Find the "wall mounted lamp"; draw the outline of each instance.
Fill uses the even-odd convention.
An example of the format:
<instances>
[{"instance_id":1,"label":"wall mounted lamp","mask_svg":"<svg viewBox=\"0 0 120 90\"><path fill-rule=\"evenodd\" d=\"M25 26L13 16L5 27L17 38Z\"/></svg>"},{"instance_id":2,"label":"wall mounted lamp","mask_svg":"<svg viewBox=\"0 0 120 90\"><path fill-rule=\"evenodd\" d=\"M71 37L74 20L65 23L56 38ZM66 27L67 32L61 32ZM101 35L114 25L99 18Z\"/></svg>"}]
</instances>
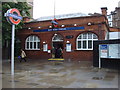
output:
<instances>
[{"instance_id":1,"label":"wall mounted lamp","mask_svg":"<svg viewBox=\"0 0 120 90\"><path fill-rule=\"evenodd\" d=\"M61 25L61 27L65 27L65 25Z\"/></svg>"},{"instance_id":2,"label":"wall mounted lamp","mask_svg":"<svg viewBox=\"0 0 120 90\"><path fill-rule=\"evenodd\" d=\"M45 42L44 40L43 44L47 43Z\"/></svg>"},{"instance_id":3,"label":"wall mounted lamp","mask_svg":"<svg viewBox=\"0 0 120 90\"><path fill-rule=\"evenodd\" d=\"M74 24L74 26L77 26L77 24Z\"/></svg>"},{"instance_id":4,"label":"wall mounted lamp","mask_svg":"<svg viewBox=\"0 0 120 90\"><path fill-rule=\"evenodd\" d=\"M58 34L55 33L54 35L56 36Z\"/></svg>"},{"instance_id":5,"label":"wall mounted lamp","mask_svg":"<svg viewBox=\"0 0 120 90\"><path fill-rule=\"evenodd\" d=\"M52 26L49 26L49 28L52 28Z\"/></svg>"},{"instance_id":6,"label":"wall mounted lamp","mask_svg":"<svg viewBox=\"0 0 120 90\"><path fill-rule=\"evenodd\" d=\"M38 28L40 29L42 27L39 26Z\"/></svg>"},{"instance_id":7,"label":"wall mounted lamp","mask_svg":"<svg viewBox=\"0 0 120 90\"><path fill-rule=\"evenodd\" d=\"M70 43L70 41L66 41L66 43Z\"/></svg>"},{"instance_id":8,"label":"wall mounted lamp","mask_svg":"<svg viewBox=\"0 0 120 90\"><path fill-rule=\"evenodd\" d=\"M32 29L30 27L27 29Z\"/></svg>"}]
</instances>

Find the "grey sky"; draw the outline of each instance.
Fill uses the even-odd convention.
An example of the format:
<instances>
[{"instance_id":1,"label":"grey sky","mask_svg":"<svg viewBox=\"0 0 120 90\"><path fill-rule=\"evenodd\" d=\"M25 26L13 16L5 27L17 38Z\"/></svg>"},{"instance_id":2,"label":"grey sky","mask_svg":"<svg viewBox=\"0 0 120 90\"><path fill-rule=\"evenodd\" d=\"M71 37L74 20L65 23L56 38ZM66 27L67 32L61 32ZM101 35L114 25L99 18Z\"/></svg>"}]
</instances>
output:
<instances>
[{"instance_id":1,"label":"grey sky","mask_svg":"<svg viewBox=\"0 0 120 90\"><path fill-rule=\"evenodd\" d=\"M90 13L101 13L101 9L99 8L103 7L107 7L108 9L108 14L112 11L114 11L116 6L117 7L118 7L118 3L120 0L39 0L34 0L33 17L36 18L42 17L45 16L50 16L54 15L54 1L55 1L55 14L58 15L62 14L77 13L79 12L87 14Z\"/></svg>"}]
</instances>

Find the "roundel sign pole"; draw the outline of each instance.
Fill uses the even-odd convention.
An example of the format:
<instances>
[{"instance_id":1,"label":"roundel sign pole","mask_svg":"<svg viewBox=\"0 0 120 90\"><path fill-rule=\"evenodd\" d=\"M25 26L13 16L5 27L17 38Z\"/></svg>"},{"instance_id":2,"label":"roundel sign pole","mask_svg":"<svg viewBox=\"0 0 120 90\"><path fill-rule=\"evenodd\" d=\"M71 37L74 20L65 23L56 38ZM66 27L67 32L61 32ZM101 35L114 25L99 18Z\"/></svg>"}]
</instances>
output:
<instances>
[{"instance_id":1,"label":"roundel sign pole","mask_svg":"<svg viewBox=\"0 0 120 90\"><path fill-rule=\"evenodd\" d=\"M22 18L19 11L15 8L11 9L9 9L5 14L5 16L7 20L11 25L12 23L12 40L11 53L11 75L14 75L14 44L15 30L15 25L19 24L22 19Z\"/></svg>"}]
</instances>

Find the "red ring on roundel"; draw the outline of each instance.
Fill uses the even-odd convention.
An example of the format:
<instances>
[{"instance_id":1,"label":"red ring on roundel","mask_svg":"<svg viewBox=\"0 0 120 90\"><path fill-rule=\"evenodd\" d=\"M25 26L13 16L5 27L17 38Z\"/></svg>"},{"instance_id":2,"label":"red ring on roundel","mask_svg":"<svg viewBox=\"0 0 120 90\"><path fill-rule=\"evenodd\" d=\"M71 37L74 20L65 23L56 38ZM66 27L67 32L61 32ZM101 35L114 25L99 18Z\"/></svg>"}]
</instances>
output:
<instances>
[{"instance_id":1,"label":"red ring on roundel","mask_svg":"<svg viewBox=\"0 0 120 90\"><path fill-rule=\"evenodd\" d=\"M20 19L14 20L13 17L9 17L10 22L14 24L19 24L21 20ZM17 16L21 16L19 11L18 10L14 8L15 9L12 9L8 12L11 13L15 12L19 15Z\"/></svg>"}]
</instances>

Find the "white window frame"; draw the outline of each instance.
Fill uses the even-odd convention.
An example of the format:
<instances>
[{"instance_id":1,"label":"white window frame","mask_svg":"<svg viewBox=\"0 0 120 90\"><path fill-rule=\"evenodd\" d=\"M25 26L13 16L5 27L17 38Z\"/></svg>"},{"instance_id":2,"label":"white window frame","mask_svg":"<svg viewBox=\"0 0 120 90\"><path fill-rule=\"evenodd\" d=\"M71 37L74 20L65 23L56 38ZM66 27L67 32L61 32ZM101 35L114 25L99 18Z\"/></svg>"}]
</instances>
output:
<instances>
[{"instance_id":1,"label":"white window frame","mask_svg":"<svg viewBox=\"0 0 120 90\"><path fill-rule=\"evenodd\" d=\"M98 38L96 34L90 32L88 33L83 33L78 36L76 40L76 50L93 50L93 42L97 40L98 40ZM92 48L88 48L88 41L92 41ZM78 48L78 41L81 41L81 48ZM83 48L83 41L86 41L86 48ZM90 39L88 38L88 34L92 34L92 38ZM86 34L86 39L83 39L83 34ZM96 35L97 38L95 39L94 40L93 35ZM79 38L80 35L81 37L81 39L77 39Z\"/></svg>"},{"instance_id":2,"label":"white window frame","mask_svg":"<svg viewBox=\"0 0 120 90\"><path fill-rule=\"evenodd\" d=\"M40 41L39 37L35 35L30 35L32 36L28 36L25 41L25 49L28 50L40 50ZM30 44L32 41L32 48L30 48ZM36 48L34 48L34 43L36 43ZM29 45L27 49L27 42L28 44L29 42L28 46ZM39 46L38 48L38 44L39 42ZM32 40L29 39L32 38ZM33 39L36 38L36 40Z\"/></svg>"}]
</instances>

